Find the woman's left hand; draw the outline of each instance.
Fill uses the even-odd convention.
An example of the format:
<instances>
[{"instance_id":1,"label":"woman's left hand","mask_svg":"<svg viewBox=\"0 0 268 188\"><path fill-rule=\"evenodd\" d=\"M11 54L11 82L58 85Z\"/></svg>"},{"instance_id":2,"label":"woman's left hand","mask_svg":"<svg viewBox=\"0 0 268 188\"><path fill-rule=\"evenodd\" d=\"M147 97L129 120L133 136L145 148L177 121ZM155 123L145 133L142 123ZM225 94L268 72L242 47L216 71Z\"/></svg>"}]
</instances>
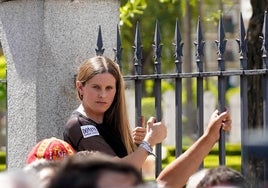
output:
<instances>
[{"instance_id":1,"label":"woman's left hand","mask_svg":"<svg viewBox=\"0 0 268 188\"><path fill-rule=\"evenodd\" d=\"M146 132L146 128L142 127L135 127L132 132L132 136L133 136L134 143L139 145L143 140L145 138Z\"/></svg>"},{"instance_id":2,"label":"woman's left hand","mask_svg":"<svg viewBox=\"0 0 268 188\"><path fill-rule=\"evenodd\" d=\"M145 120L143 116L142 115L140 122L141 120L140 124L141 122L141 126L138 126L133 129L132 134L133 139L134 143L138 145L141 144L141 143L145 137L146 133L147 129L146 131L145 124Z\"/></svg>"}]
</instances>

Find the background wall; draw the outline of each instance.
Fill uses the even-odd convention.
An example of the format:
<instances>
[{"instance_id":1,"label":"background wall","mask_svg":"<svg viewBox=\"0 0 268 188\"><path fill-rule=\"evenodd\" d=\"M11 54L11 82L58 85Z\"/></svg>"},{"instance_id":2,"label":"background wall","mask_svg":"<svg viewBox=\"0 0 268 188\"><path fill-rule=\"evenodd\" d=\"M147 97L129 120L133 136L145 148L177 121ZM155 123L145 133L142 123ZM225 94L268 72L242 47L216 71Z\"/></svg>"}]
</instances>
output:
<instances>
[{"instance_id":1,"label":"background wall","mask_svg":"<svg viewBox=\"0 0 268 188\"><path fill-rule=\"evenodd\" d=\"M62 138L63 127L72 111L77 107L78 101L76 98L74 87L74 78L78 65L85 59L95 55L96 44L99 25L101 26L103 33L104 48L113 49L116 41L116 27L119 22L119 12L120 0L110 0L41 0L37 1L31 0L15 0L13 1L0 1L0 35L4 53L7 62L8 98L8 115L7 119L8 123L7 133L7 159L8 169L13 168L22 167L25 163L27 154L37 142L44 138L54 136ZM110 57L114 56L112 50L108 51L103 54Z\"/></svg>"}]
</instances>

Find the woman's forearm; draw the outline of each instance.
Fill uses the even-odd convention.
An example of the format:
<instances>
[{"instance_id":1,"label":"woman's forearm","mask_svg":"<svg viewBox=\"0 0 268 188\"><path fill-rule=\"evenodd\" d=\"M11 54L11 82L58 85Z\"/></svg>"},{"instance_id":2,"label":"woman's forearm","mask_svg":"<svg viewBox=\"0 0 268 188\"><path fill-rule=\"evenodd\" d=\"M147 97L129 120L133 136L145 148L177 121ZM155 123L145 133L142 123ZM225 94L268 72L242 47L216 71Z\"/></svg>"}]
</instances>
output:
<instances>
[{"instance_id":1,"label":"woman's forearm","mask_svg":"<svg viewBox=\"0 0 268 188\"><path fill-rule=\"evenodd\" d=\"M187 150L176 159L172 162L164 169L162 171L157 178L157 181L169 188L180 188L184 186L190 176L197 171L199 167L202 162L207 154L208 154L213 146L214 146L215 142L207 136L202 135L204 136L201 137Z\"/></svg>"},{"instance_id":2,"label":"woman's forearm","mask_svg":"<svg viewBox=\"0 0 268 188\"><path fill-rule=\"evenodd\" d=\"M145 161L149 154L148 153L144 148L140 147L138 147L134 152L130 154L125 157L121 158L116 157L116 160L119 160L120 162L124 162L134 166L135 167L140 170Z\"/></svg>"}]
</instances>

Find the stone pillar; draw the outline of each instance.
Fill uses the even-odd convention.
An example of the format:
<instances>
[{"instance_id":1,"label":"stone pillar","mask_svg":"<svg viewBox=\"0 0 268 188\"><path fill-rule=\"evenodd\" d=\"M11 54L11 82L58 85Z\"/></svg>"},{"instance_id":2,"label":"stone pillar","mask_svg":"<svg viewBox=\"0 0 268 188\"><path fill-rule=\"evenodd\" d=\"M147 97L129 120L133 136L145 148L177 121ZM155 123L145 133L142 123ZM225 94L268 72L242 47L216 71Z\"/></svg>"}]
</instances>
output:
<instances>
[{"instance_id":1,"label":"stone pillar","mask_svg":"<svg viewBox=\"0 0 268 188\"><path fill-rule=\"evenodd\" d=\"M7 131L7 165L8 169L23 167L28 153L37 142L42 139L53 136L62 138L63 127L72 111L76 108L79 102L76 97L74 87L74 78L78 65L85 59L95 55L95 51L99 26L101 26L104 45L105 50L104 55L114 58L113 50L116 40L116 28L119 21L119 12L120 0L37 0L18 0L8 1L2 0L0 3L0 33L2 45L7 62L7 73L8 111L7 122L8 126Z\"/></svg>"}]
</instances>

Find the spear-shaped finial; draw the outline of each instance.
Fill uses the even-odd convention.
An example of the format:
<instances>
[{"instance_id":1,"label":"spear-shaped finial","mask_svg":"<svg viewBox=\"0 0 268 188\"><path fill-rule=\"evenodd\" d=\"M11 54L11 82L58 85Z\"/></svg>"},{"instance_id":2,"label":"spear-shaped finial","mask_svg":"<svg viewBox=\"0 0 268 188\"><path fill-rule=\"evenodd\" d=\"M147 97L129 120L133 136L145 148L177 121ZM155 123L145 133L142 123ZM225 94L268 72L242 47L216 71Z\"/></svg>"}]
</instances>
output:
<instances>
[{"instance_id":1,"label":"spear-shaped finial","mask_svg":"<svg viewBox=\"0 0 268 188\"><path fill-rule=\"evenodd\" d=\"M240 22L239 26L240 30L240 38L236 40L239 46L239 50L241 65L243 70L246 70L247 68L247 46L246 33L243 20L242 13L240 13Z\"/></svg>"},{"instance_id":2,"label":"spear-shaped finial","mask_svg":"<svg viewBox=\"0 0 268 188\"><path fill-rule=\"evenodd\" d=\"M197 42L194 42L194 43L196 47L196 60L197 62L202 61L202 58L204 55L203 51L205 42L203 40L203 36L201 26L200 17L198 18L197 33Z\"/></svg>"},{"instance_id":3,"label":"spear-shaped finial","mask_svg":"<svg viewBox=\"0 0 268 188\"><path fill-rule=\"evenodd\" d=\"M116 40L117 38L116 48L113 49L115 53L115 61L119 66L120 70L122 70L122 66L121 62L122 56L121 39L120 36L119 27L117 23L117 31Z\"/></svg>"},{"instance_id":4,"label":"spear-shaped finial","mask_svg":"<svg viewBox=\"0 0 268 188\"><path fill-rule=\"evenodd\" d=\"M103 43L102 36L101 27L100 25L98 31L97 44L97 48L95 49L96 53L96 55L102 56L103 54L105 49L103 47Z\"/></svg>"},{"instance_id":5,"label":"spear-shaped finial","mask_svg":"<svg viewBox=\"0 0 268 188\"><path fill-rule=\"evenodd\" d=\"M134 50L134 65L136 70L136 74L140 75L141 73L141 68L142 52L142 48L143 48L142 46L140 32L139 23L138 21L136 25L136 29L134 43L135 46L133 46Z\"/></svg>"},{"instance_id":6,"label":"spear-shaped finial","mask_svg":"<svg viewBox=\"0 0 268 188\"><path fill-rule=\"evenodd\" d=\"M218 58L219 59L223 59L223 54L224 54L227 41L225 38L224 26L223 25L222 16L220 16L218 30L218 40L215 41L217 46L218 52L217 50Z\"/></svg>"},{"instance_id":7,"label":"spear-shaped finial","mask_svg":"<svg viewBox=\"0 0 268 188\"><path fill-rule=\"evenodd\" d=\"M177 73L180 73L181 71L181 67L183 52L182 54L183 43L180 41L182 40L180 31L178 21L178 19L176 19L175 31L174 42L173 44L175 49L175 55L174 53L176 67L177 69Z\"/></svg>"},{"instance_id":8,"label":"spear-shaped finial","mask_svg":"<svg viewBox=\"0 0 268 188\"><path fill-rule=\"evenodd\" d=\"M156 20L155 32L154 37L154 42L153 46L154 50L154 58L156 73L160 73L161 71L161 60L160 62L161 55L162 45L161 43L160 30L158 22L158 20Z\"/></svg>"}]
</instances>

